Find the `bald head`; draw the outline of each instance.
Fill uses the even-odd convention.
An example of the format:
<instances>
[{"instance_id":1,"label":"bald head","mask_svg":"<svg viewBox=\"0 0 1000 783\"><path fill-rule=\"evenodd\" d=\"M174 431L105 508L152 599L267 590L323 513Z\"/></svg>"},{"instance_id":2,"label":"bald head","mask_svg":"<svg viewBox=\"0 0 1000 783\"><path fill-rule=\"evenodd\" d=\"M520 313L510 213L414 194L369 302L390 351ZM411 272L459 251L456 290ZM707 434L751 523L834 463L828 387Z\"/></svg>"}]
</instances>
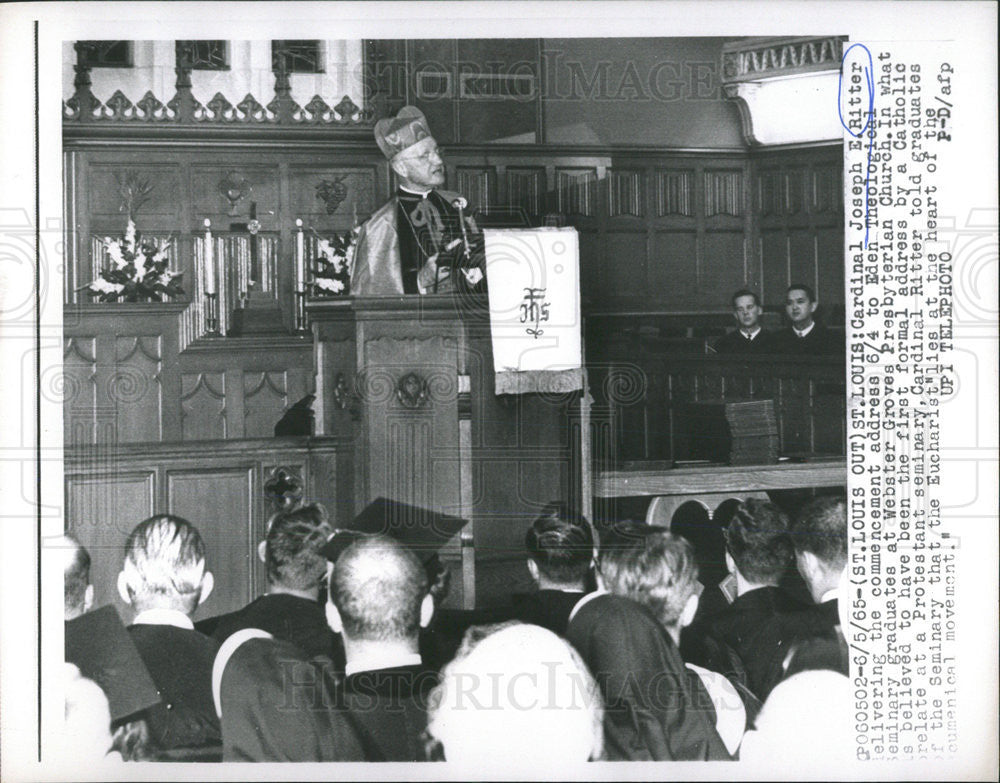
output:
<instances>
[{"instance_id":1,"label":"bald head","mask_svg":"<svg viewBox=\"0 0 1000 783\"><path fill-rule=\"evenodd\" d=\"M64 535L57 540L54 545L62 561L64 574L64 613L67 621L86 613L90 609L93 599L93 587L90 582L90 556L86 549L72 536Z\"/></svg>"},{"instance_id":2,"label":"bald head","mask_svg":"<svg viewBox=\"0 0 1000 783\"><path fill-rule=\"evenodd\" d=\"M330 597L340 616L343 635L352 640L375 642L401 641L416 639L422 620L422 604L428 593L426 572L417 557L394 539L384 536L361 539L349 547L337 559L330 582Z\"/></svg>"}]
</instances>

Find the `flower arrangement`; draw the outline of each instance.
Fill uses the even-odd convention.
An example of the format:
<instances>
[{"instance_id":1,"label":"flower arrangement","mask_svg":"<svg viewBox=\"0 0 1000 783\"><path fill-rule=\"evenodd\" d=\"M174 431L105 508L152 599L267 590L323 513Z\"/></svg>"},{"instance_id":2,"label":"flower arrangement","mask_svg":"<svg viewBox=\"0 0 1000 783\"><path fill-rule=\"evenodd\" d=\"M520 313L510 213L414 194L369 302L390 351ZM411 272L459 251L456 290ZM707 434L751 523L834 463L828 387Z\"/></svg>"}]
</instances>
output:
<instances>
[{"instance_id":1,"label":"flower arrangement","mask_svg":"<svg viewBox=\"0 0 1000 783\"><path fill-rule=\"evenodd\" d=\"M343 296L349 294L349 288L354 248L359 231L357 227L341 235L334 233L329 240L316 234L317 240L312 279L309 283L313 294L317 296Z\"/></svg>"},{"instance_id":2,"label":"flower arrangement","mask_svg":"<svg viewBox=\"0 0 1000 783\"><path fill-rule=\"evenodd\" d=\"M133 220L129 219L124 236L118 239L104 238L103 243L110 259L110 266L102 271L99 278L81 288L102 302L157 300L162 301L167 297L185 294L179 283L182 273L174 273L167 268L169 263L168 250L173 240L160 240L156 242L143 242L137 231Z\"/></svg>"}]
</instances>

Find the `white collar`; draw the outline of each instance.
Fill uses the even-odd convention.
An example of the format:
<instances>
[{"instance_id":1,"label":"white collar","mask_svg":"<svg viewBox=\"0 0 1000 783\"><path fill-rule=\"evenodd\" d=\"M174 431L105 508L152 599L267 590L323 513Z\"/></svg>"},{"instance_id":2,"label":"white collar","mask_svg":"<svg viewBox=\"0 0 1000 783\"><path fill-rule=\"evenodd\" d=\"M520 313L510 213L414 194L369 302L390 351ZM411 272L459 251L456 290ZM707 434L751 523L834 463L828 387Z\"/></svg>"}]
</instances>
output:
<instances>
[{"instance_id":1,"label":"white collar","mask_svg":"<svg viewBox=\"0 0 1000 783\"><path fill-rule=\"evenodd\" d=\"M583 606L591 600L601 595L609 594L609 591L600 589L585 595L576 603L571 611L567 622L572 621L573 618Z\"/></svg>"},{"instance_id":2,"label":"white collar","mask_svg":"<svg viewBox=\"0 0 1000 783\"><path fill-rule=\"evenodd\" d=\"M168 625L189 630L194 630L194 625L190 618L182 612L172 609L151 609L140 612L133 621L134 625Z\"/></svg>"},{"instance_id":3,"label":"white collar","mask_svg":"<svg viewBox=\"0 0 1000 783\"><path fill-rule=\"evenodd\" d=\"M404 192L421 197L426 198L433 189L429 189L425 191L417 191L406 187L402 185L399 185L399 189Z\"/></svg>"},{"instance_id":4,"label":"white collar","mask_svg":"<svg viewBox=\"0 0 1000 783\"><path fill-rule=\"evenodd\" d=\"M800 337L804 337L810 333L817 323L814 320L808 327L802 330L796 329L793 325L793 331Z\"/></svg>"},{"instance_id":5,"label":"white collar","mask_svg":"<svg viewBox=\"0 0 1000 783\"><path fill-rule=\"evenodd\" d=\"M820 604L825 603L829 601L839 599L839 595L840 591L839 588L834 588L824 593L819 602Z\"/></svg>"},{"instance_id":6,"label":"white collar","mask_svg":"<svg viewBox=\"0 0 1000 783\"><path fill-rule=\"evenodd\" d=\"M418 666L422 664L422 659L419 653L403 653L396 651L389 651L385 652L370 652L355 656L345 665L345 674L349 676L361 672L409 666Z\"/></svg>"},{"instance_id":7,"label":"white collar","mask_svg":"<svg viewBox=\"0 0 1000 783\"><path fill-rule=\"evenodd\" d=\"M739 330L743 336L747 339L752 341L754 339L759 335L762 330L762 328L759 324L754 331L750 333L748 333L744 330L742 328Z\"/></svg>"}]
</instances>

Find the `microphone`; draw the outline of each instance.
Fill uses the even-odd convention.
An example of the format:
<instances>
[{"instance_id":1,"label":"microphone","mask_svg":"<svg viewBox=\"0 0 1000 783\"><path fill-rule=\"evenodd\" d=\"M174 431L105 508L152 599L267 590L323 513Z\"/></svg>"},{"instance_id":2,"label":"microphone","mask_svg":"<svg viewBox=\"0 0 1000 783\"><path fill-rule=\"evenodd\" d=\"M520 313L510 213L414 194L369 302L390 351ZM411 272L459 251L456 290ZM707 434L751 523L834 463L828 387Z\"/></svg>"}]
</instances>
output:
<instances>
[{"instance_id":1,"label":"microphone","mask_svg":"<svg viewBox=\"0 0 1000 783\"><path fill-rule=\"evenodd\" d=\"M451 202L453 207L459 210L465 210L468 206L468 201L464 197L460 196Z\"/></svg>"}]
</instances>

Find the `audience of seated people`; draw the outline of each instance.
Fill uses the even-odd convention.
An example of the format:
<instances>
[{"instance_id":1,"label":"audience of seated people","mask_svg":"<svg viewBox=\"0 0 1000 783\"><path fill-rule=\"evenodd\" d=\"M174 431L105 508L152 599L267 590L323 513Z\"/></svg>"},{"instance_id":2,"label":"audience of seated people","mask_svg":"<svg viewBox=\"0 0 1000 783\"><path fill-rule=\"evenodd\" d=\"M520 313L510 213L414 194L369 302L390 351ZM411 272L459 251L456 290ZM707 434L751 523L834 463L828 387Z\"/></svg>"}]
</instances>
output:
<instances>
[{"instance_id":1,"label":"audience of seated people","mask_svg":"<svg viewBox=\"0 0 1000 783\"><path fill-rule=\"evenodd\" d=\"M157 515L138 525L128 538L118 590L138 613L128 631L159 690L160 703L143 711L144 720L119 725L112 745L110 718L101 713L93 755L103 757L113 746L125 758L221 758L228 761L467 761L482 764L516 761L534 769L592 760L728 760L752 755L744 735L759 758L785 730L789 707L818 673L838 689L847 687L846 645L841 632L837 596L847 559L845 505L842 498L822 497L807 505L791 526L779 509L759 501L744 501L726 530L727 564L736 581L736 598L729 607L685 632L696 612L701 588L691 543L666 529L624 522L602 531L596 571L598 591L585 592L595 537L588 522L556 505L547 506L526 535L526 552L539 595L514 602L513 613L531 621L472 626L441 669L420 657L420 633L434 617L435 598L426 567L407 544L386 534L356 534L334 555L325 613L317 596L323 554L334 539L322 509L309 505L273 517L262 550L268 569L268 594L216 624L223 644L194 630L189 617L213 587L201 538L191 523L171 515ZM65 552L67 618L89 605L87 552L73 542ZM816 603L800 607L775 586L794 559ZM282 595L301 600L310 623L281 623L279 613L255 609ZM325 616L324 629L339 636L345 655L343 671L332 664L313 620L313 604ZM693 632L708 643L709 655L684 659L679 641ZM170 750L220 746L218 754L170 756ZM745 707L746 685L764 702L759 715ZM834 707L844 694L830 693Z\"/></svg>"}]
</instances>

